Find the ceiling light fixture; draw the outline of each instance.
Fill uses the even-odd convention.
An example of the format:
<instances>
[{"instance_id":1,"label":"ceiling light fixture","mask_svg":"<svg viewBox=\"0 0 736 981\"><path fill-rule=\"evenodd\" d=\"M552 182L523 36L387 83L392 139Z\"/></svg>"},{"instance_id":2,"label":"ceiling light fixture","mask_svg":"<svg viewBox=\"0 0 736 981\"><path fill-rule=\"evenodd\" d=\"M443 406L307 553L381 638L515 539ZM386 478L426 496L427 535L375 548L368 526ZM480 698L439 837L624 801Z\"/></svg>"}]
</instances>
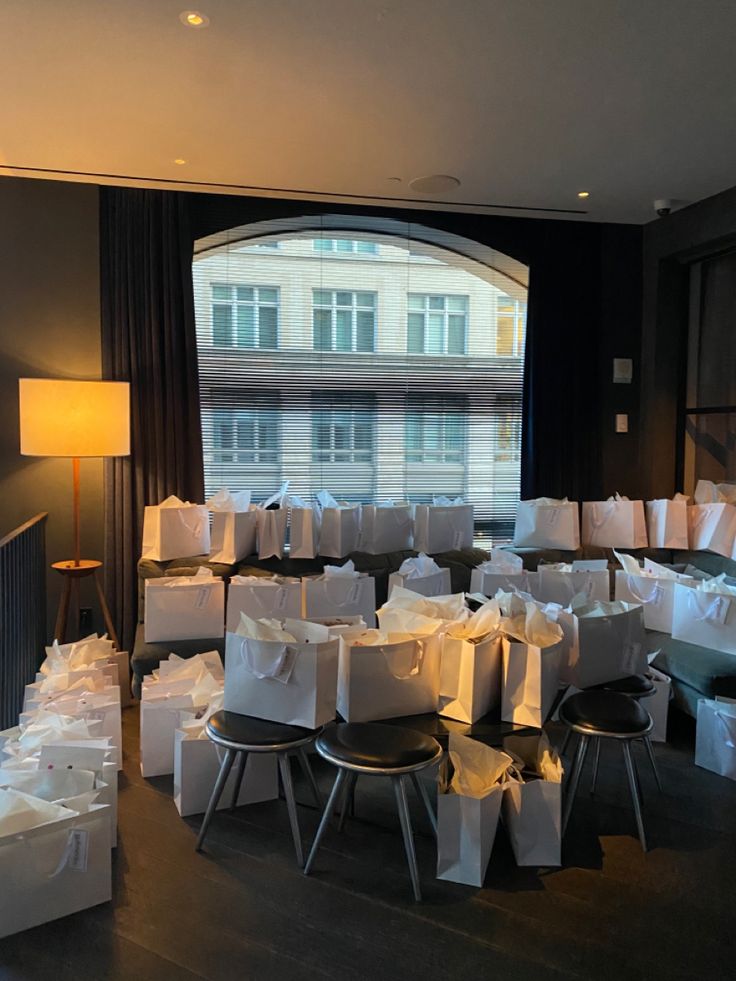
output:
<instances>
[{"instance_id":1,"label":"ceiling light fixture","mask_svg":"<svg viewBox=\"0 0 736 981\"><path fill-rule=\"evenodd\" d=\"M578 198L582 199L586 199L590 196L590 192L588 191L582 190L584 191L579 191L577 194Z\"/></svg>"},{"instance_id":2,"label":"ceiling light fixture","mask_svg":"<svg viewBox=\"0 0 736 981\"><path fill-rule=\"evenodd\" d=\"M409 187L415 191L424 194L429 194L442 193L454 190L460 186L460 179L450 175L436 174L413 179L409 183Z\"/></svg>"},{"instance_id":3,"label":"ceiling light fixture","mask_svg":"<svg viewBox=\"0 0 736 981\"><path fill-rule=\"evenodd\" d=\"M205 28L209 26L209 18L204 14L199 11L190 10L188 11L183 11L179 17L180 21L186 26L194 28Z\"/></svg>"},{"instance_id":4,"label":"ceiling light fixture","mask_svg":"<svg viewBox=\"0 0 736 981\"><path fill-rule=\"evenodd\" d=\"M173 162L177 165L184 165L188 162L185 159L181 158L175 158Z\"/></svg>"}]
</instances>

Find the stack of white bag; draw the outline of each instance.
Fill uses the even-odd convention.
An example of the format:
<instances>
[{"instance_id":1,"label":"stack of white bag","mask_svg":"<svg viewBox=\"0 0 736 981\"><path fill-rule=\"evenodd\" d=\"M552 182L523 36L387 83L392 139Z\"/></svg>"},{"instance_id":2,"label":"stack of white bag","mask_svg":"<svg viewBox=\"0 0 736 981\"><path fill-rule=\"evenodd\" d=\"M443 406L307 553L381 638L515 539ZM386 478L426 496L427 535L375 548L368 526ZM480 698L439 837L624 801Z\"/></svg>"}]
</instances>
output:
<instances>
[{"instance_id":1,"label":"stack of white bag","mask_svg":"<svg viewBox=\"0 0 736 981\"><path fill-rule=\"evenodd\" d=\"M243 491L232 494L227 488L222 488L205 503L212 514L211 541L211 551L208 561L230 564L237 562L255 552L256 534L256 512L250 503L250 491Z\"/></svg>"},{"instance_id":2,"label":"stack of white bag","mask_svg":"<svg viewBox=\"0 0 736 981\"><path fill-rule=\"evenodd\" d=\"M569 502L568 499L539 498L534 500L520 501L516 517L513 542L515 546L525 547L546 548L574 551L580 547L580 536L578 502Z\"/></svg>"},{"instance_id":3,"label":"stack of white bag","mask_svg":"<svg viewBox=\"0 0 736 981\"><path fill-rule=\"evenodd\" d=\"M489 600L467 619L450 622L442 636L440 686L438 708L438 714L467 723L474 723L488 713L500 707L502 688L502 653L501 616L499 604L494 600Z\"/></svg>"},{"instance_id":4,"label":"stack of white bag","mask_svg":"<svg viewBox=\"0 0 736 981\"><path fill-rule=\"evenodd\" d=\"M172 774L174 770L174 738L176 730L182 722L191 720L198 714L203 714L214 696L222 690L224 674L219 652L211 651L184 659L172 653L168 659L160 662L158 669L144 679L140 709L140 738L141 772L144 777Z\"/></svg>"},{"instance_id":5,"label":"stack of white bag","mask_svg":"<svg viewBox=\"0 0 736 981\"><path fill-rule=\"evenodd\" d=\"M642 605L644 614L644 626L648 629L672 634L675 596L675 588L677 584L691 588L697 586L698 580L654 562L646 558L642 569L634 556L614 552L622 567L615 575L615 599L629 603Z\"/></svg>"},{"instance_id":6,"label":"stack of white bag","mask_svg":"<svg viewBox=\"0 0 736 981\"><path fill-rule=\"evenodd\" d=\"M425 596L437 596L449 594L451 589L451 575L450 570L441 568L434 559L421 552L418 556L406 559L402 563L397 572L389 574L388 591L390 597L394 587L402 587Z\"/></svg>"},{"instance_id":7,"label":"stack of white bag","mask_svg":"<svg viewBox=\"0 0 736 981\"><path fill-rule=\"evenodd\" d=\"M341 566L326 565L322 575L304 577L302 581L303 591L304 616L309 620L332 618L361 617L370 627L374 627L376 620L375 581L372 576L356 571L353 561L349 560Z\"/></svg>"},{"instance_id":8,"label":"stack of white bag","mask_svg":"<svg viewBox=\"0 0 736 981\"><path fill-rule=\"evenodd\" d=\"M218 638L223 636L224 630L225 589L222 578L213 576L212 571L202 565L193 576L176 576L145 579L145 600L144 633L146 643L163 642L179 640Z\"/></svg>"},{"instance_id":9,"label":"stack of white bag","mask_svg":"<svg viewBox=\"0 0 736 981\"><path fill-rule=\"evenodd\" d=\"M39 669L36 683L52 675L61 675L86 671L90 669L102 671L109 680L109 684L120 687L122 707L131 703L130 672L128 652L116 650L113 643L106 634L101 637L94 633L80 640L66 644L55 643L51 646L45 648L46 657Z\"/></svg>"},{"instance_id":10,"label":"stack of white bag","mask_svg":"<svg viewBox=\"0 0 736 981\"><path fill-rule=\"evenodd\" d=\"M736 536L736 485L723 484L715 484L711 481L699 480L694 493L694 505L688 508L689 549L708 551L728 557L733 557Z\"/></svg>"},{"instance_id":11,"label":"stack of white bag","mask_svg":"<svg viewBox=\"0 0 736 981\"><path fill-rule=\"evenodd\" d=\"M253 619L242 613L237 630L226 634L224 701L225 710L277 722L314 729L334 719L336 708L338 660L338 642L328 626L299 620Z\"/></svg>"},{"instance_id":12,"label":"stack of white bag","mask_svg":"<svg viewBox=\"0 0 736 981\"><path fill-rule=\"evenodd\" d=\"M494 597L499 589L505 592L518 591L535 594L537 583L537 574L523 570L523 558L505 549L492 547L490 551L491 558L485 561L471 571L470 591L488 597Z\"/></svg>"},{"instance_id":13,"label":"stack of white bag","mask_svg":"<svg viewBox=\"0 0 736 981\"><path fill-rule=\"evenodd\" d=\"M727 653L736 654L736 580L721 575L707 580L698 581L694 586L675 584L672 629L672 638Z\"/></svg>"},{"instance_id":14,"label":"stack of white bag","mask_svg":"<svg viewBox=\"0 0 736 981\"><path fill-rule=\"evenodd\" d=\"M219 690L212 695L207 709L201 717L184 723L175 730L174 755L174 801L180 816L202 813L206 810L221 764L220 750L207 736L206 724L210 716L223 708L224 690ZM275 754L249 753L236 804L236 806L277 798L278 794L277 760ZM232 768L218 803L218 809L231 806L237 768Z\"/></svg>"},{"instance_id":15,"label":"stack of white bag","mask_svg":"<svg viewBox=\"0 0 736 981\"><path fill-rule=\"evenodd\" d=\"M633 501L617 493L603 502L584 502L582 509L582 545L594 545L602 547L623 548L639 548L646 547L648 543L643 501Z\"/></svg>"}]
</instances>

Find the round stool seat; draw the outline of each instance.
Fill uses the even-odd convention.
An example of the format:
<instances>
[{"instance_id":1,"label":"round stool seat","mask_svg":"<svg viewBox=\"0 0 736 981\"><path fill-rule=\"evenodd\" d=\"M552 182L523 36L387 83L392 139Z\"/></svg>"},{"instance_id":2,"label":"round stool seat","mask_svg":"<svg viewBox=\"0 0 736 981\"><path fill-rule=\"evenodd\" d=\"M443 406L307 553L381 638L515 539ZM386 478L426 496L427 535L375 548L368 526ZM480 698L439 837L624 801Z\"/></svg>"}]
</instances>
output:
<instances>
[{"instance_id":1,"label":"round stool seat","mask_svg":"<svg viewBox=\"0 0 736 981\"><path fill-rule=\"evenodd\" d=\"M442 751L438 742L432 737L409 729L377 723L341 723L324 730L316 741L316 748L323 755L337 764L350 768L370 770L402 770L427 765L440 755Z\"/></svg>"},{"instance_id":2,"label":"round stool seat","mask_svg":"<svg viewBox=\"0 0 736 981\"><path fill-rule=\"evenodd\" d=\"M634 698L646 697L655 693L655 686L652 680L643 675L632 675L617 680L594 686L585 690L592 691L611 691L621 693Z\"/></svg>"},{"instance_id":3,"label":"round stool seat","mask_svg":"<svg viewBox=\"0 0 736 981\"><path fill-rule=\"evenodd\" d=\"M618 692L592 690L575 694L561 704L559 714L561 721L578 731L590 735L609 736L629 739L645 735L652 729L651 717L638 701Z\"/></svg>"},{"instance_id":4,"label":"round stool seat","mask_svg":"<svg viewBox=\"0 0 736 981\"><path fill-rule=\"evenodd\" d=\"M207 734L213 742L232 747L284 747L308 741L320 731L263 720L227 711L218 711L209 718L206 724Z\"/></svg>"}]
</instances>

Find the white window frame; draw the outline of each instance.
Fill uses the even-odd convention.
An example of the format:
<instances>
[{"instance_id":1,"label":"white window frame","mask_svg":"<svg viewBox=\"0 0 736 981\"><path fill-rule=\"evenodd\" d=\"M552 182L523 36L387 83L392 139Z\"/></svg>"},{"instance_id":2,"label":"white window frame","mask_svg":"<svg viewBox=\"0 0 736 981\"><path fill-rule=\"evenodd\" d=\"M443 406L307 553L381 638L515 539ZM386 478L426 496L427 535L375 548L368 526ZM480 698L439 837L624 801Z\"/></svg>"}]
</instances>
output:
<instances>
[{"instance_id":1,"label":"white window frame","mask_svg":"<svg viewBox=\"0 0 736 981\"><path fill-rule=\"evenodd\" d=\"M373 290L355 290L314 287L312 291L312 341L314 350L336 353L363 353L372 354L376 353L378 319L378 293ZM371 312L373 316L373 329L371 350L367 351L359 351L357 347L357 312ZM316 310L330 310L330 348L317 348L314 344L315 327L314 320L314 314ZM351 345L349 351L342 351L336 347L337 311L347 311L351 313ZM356 298L358 293L370 294L375 299L372 306L359 305ZM315 302L316 293L331 293L331 300L329 304ZM337 293L349 293L351 297L351 305L339 304L337 300Z\"/></svg>"},{"instance_id":2,"label":"white window frame","mask_svg":"<svg viewBox=\"0 0 736 981\"><path fill-rule=\"evenodd\" d=\"M404 442L407 463L431 466L442 465L449 465L464 469L467 465L468 453L468 424L467 413L429 410L425 411L408 404L405 415L405 433ZM460 419L462 427L462 446L460 450L449 448L447 442L449 433L447 424L451 418ZM435 449L426 446L424 440L427 423L437 424L439 432L439 447ZM415 448L410 447L409 429L411 424L418 424L419 447Z\"/></svg>"},{"instance_id":3,"label":"white window frame","mask_svg":"<svg viewBox=\"0 0 736 981\"><path fill-rule=\"evenodd\" d=\"M527 303L518 299L507 295L499 295L496 300L496 352L498 357L523 357L526 333L526 323ZM501 353L498 350L498 316L513 317L512 354ZM500 302L512 306L513 310L509 313L499 311Z\"/></svg>"},{"instance_id":4,"label":"white window frame","mask_svg":"<svg viewBox=\"0 0 736 981\"><path fill-rule=\"evenodd\" d=\"M339 256L351 255L366 256L370 257L379 255L379 248L377 244L363 240L333 239L322 239L313 239L313 250L321 254L333 254ZM339 249L337 245L338 241L344 243L351 247ZM358 247L363 245L363 249Z\"/></svg>"},{"instance_id":5,"label":"white window frame","mask_svg":"<svg viewBox=\"0 0 736 981\"><path fill-rule=\"evenodd\" d=\"M231 309L231 319L230 344L223 346L247 350L279 350L280 314L280 287L263 284L256 285L249 283L220 283L212 282L211 290L212 344L216 346L215 335L215 307L229 305ZM238 343L238 311L239 307L252 307L254 312L253 323L257 342L252 346ZM276 310L276 343L274 347L267 347L261 344L260 311L262 307ZM253 290L253 300L238 300L238 289L248 289ZM260 294L262 290L273 290L276 294L276 301L262 300ZM216 297L215 292L219 289L226 289L230 291L230 299L221 299Z\"/></svg>"},{"instance_id":6,"label":"white window frame","mask_svg":"<svg viewBox=\"0 0 736 981\"><path fill-rule=\"evenodd\" d=\"M445 293L441 294L429 293L420 293L412 291L407 294L407 353L412 355L445 356L455 357L466 356L468 352L469 320L470 297L466 294ZM448 340L449 316L460 316L459 311L449 311L447 302L448 298L460 298L465 300L465 309L463 313L465 320L464 324L463 351L458 353L448 354ZM442 328L442 339L441 352L431 352L427 351L428 316L431 315L442 315L443 319ZM411 315L423 316L422 341L422 352L409 352L409 319ZM442 310L430 308L430 299L440 298L445 302ZM423 309L419 310L416 306L412 307L410 303L412 298L421 298L423 302Z\"/></svg>"},{"instance_id":7,"label":"white window frame","mask_svg":"<svg viewBox=\"0 0 736 981\"><path fill-rule=\"evenodd\" d=\"M372 410L333 406L323 408L313 407L312 412L312 461L316 464L354 464L376 468L376 412ZM356 422L367 422L370 426L370 450L356 446ZM337 447L335 433L337 425L347 425L349 429L349 447ZM321 448L317 445L316 430L319 425L327 425L330 431L329 448ZM348 417L341 420L337 417Z\"/></svg>"},{"instance_id":8,"label":"white window frame","mask_svg":"<svg viewBox=\"0 0 736 981\"><path fill-rule=\"evenodd\" d=\"M281 415L277 407L247 409L217 410L213 413L212 426L212 457L215 464L231 463L236 464L259 464L280 466L281 449L280 445ZM231 427L232 437L232 446L217 445L218 428L226 425ZM251 446L242 446L240 440L241 433L240 426L247 423L253 423L253 438ZM265 412L271 415L271 426L265 427ZM275 434L271 442L267 438L271 433Z\"/></svg>"}]
</instances>

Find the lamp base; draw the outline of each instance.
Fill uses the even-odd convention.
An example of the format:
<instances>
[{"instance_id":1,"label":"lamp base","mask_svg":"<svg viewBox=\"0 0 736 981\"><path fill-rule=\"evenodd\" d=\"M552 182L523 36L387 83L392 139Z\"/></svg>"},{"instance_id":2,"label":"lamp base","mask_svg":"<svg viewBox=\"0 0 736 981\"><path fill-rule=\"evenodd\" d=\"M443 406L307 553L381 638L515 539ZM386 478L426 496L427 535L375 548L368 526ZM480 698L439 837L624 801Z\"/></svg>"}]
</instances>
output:
<instances>
[{"instance_id":1,"label":"lamp base","mask_svg":"<svg viewBox=\"0 0 736 981\"><path fill-rule=\"evenodd\" d=\"M79 580L91 575L94 581L98 599L108 634L116 649L119 649L119 643L99 577L99 572L103 566L101 561L84 559L77 562L73 560L65 560L51 564L52 568L64 577L63 587L59 605L55 627L55 639L61 644L65 643L65 639L70 608L73 594L74 606L78 617L79 605Z\"/></svg>"}]
</instances>

